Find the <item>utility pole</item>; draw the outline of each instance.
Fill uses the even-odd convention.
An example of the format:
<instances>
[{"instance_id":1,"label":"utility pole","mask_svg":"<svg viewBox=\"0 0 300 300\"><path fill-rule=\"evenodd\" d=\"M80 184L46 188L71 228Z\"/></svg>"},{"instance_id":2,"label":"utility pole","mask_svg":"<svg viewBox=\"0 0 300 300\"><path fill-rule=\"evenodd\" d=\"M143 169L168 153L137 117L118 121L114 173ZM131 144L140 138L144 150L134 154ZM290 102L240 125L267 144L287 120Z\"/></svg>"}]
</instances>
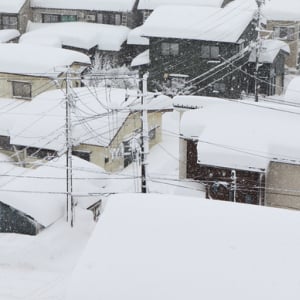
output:
<instances>
[{"instance_id":1,"label":"utility pole","mask_svg":"<svg viewBox=\"0 0 300 300\"><path fill-rule=\"evenodd\" d=\"M259 90L260 86L258 80L258 79L259 59L261 51L262 44L261 37L261 8L262 6L265 2L265 0L256 0L258 6L257 17L257 25L256 23L257 37L255 47L256 60L255 63L255 70L254 74L255 78L255 102L258 102Z\"/></svg>"},{"instance_id":2,"label":"utility pole","mask_svg":"<svg viewBox=\"0 0 300 300\"><path fill-rule=\"evenodd\" d=\"M231 191L232 197L232 201L235 202L236 202L236 198L237 182L236 172L237 171L233 170L231 172L231 180L232 180L230 189Z\"/></svg>"},{"instance_id":3,"label":"utility pole","mask_svg":"<svg viewBox=\"0 0 300 300\"><path fill-rule=\"evenodd\" d=\"M141 95L141 103L142 107L141 114L141 134L142 132L141 139L141 191L142 193L146 193L148 192L147 183L147 157L149 150L148 128L148 120L147 111L145 108L145 99L147 95L147 87L148 73L145 73L141 79L140 77L140 89L142 94Z\"/></svg>"},{"instance_id":4,"label":"utility pole","mask_svg":"<svg viewBox=\"0 0 300 300\"><path fill-rule=\"evenodd\" d=\"M73 185L72 162L72 150L73 146L72 129L72 122L71 115L73 103L73 97L70 91L71 84L70 77L70 69L68 68L66 75L66 121L65 125L66 131L66 190L67 222L69 222L72 228L74 226L74 222L75 212L74 208L73 189Z\"/></svg>"}]
</instances>

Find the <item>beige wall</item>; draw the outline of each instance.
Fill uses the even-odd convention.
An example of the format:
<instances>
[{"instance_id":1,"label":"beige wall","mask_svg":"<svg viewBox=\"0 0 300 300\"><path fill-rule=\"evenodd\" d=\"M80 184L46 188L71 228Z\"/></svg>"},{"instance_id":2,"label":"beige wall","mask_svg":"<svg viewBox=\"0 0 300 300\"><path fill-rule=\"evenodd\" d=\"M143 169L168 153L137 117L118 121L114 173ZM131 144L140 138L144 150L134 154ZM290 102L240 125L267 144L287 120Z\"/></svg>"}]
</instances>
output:
<instances>
[{"instance_id":1,"label":"beige wall","mask_svg":"<svg viewBox=\"0 0 300 300\"><path fill-rule=\"evenodd\" d=\"M59 88L58 87L53 79L45 77L32 76L13 74L4 73L0 73L0 98L13 98L12 81L18 81L31 83L32 87L32 98L46 91L51 90ZM65 75L61 75L58 79L57 82L60 88L65 88L65 83L64 79ZM73 87L80 86L80 80L76 79L77 80L73 80ZM72 65L72 70L75 71L81 66L77 64Z\"/></svg>"},{"instance_id":2,"label":"beige wall","mask_svg":"<svg viewBox=\"0 0 300 300\"><path fill-rule=\"evenodd\" d=\"M124 161L121 149L122 149L122 143L126 140L133 136L133 133L137 131L141 128L141 121L139 113L134 113L129 116L111 143L108 147L104 147L88 145L82 145L78 146L73 150L82 151L86 151L90 153L90 161L105 169L106 171L111 172L122 170L124 166ZM149 130L156 127L156 134L154 139L149 142L150 148L160 142L162 137L161 127L162 123L162 112L152 112L148 114L148 118ZM105 163L105 158L107 158L109 162Z\"/></svg>"},{"instance_id":3,"label":"beige wall","mask_svg":"<svg viewBox=\"0 0 300 300\"><path fill-rule=\"evenodd\" d=\"M179 178L182 179L186 179L187 177L187 142L185 139L181 138L179 140Z\"/></svg>"},{"instance_id":4,"label":"beige wall","mask_svg":"<svg viewBox=\"0 0 300 300\"><path fill-rule=\"evenodd\" d=\"M266 177L266 194L265 203L267 206L287 208L300 209L300 166L298 165L289 164L276 162L270 162L268 170Z\"/></svg>"},{"instance_id":5,"label":"beige wall","mask_svg":"<svg viewBox=\"0 0 300 300\"><path fill-rule=\"evenodd\" d=\"M19 30L21 33L22 34L26 32L27 24L29 20L32 20L32 11L30 5L30 0L27 0L22 8L19 13L18 19L19 23Z\"/></svg>"},{"instance_id":6,"label":"beige wall","mask_svg":"<svg viewBox=\"0 0 300 300\"><path fill-rule=\"evenodd\" d=\"M268 30L272 31L274 27L279 26L283 27L287 26L290 27L294 27L295 31L295 33L292 39L293 40L288 40L286 41L290 47L291 52L289 56L286 59L286 64L288 67L295 68L298 66L298 62L299 42L299 30L300 22L286 21L281 21L269 20L267 23L267 30ZM274 36L272 35L269 37L271 38Z\"/></svg>"}]
</instances>

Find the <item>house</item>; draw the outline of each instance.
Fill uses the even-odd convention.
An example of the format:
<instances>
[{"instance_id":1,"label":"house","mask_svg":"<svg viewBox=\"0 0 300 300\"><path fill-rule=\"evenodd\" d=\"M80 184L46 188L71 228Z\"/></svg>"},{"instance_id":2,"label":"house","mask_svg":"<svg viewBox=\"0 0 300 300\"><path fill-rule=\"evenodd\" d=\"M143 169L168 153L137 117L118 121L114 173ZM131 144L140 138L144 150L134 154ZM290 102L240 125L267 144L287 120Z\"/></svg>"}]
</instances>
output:
<instances>
[{"instance_id":1,"label":"house","mask_svg":"<svg viewBox=\"0 0 300 300\"><path fill-rule=\"evenodd\" d=\"M2 186L0 192L0 232L10 232L24 234L35 235L66 215L66 171L65 166L66 158L64 155L49 161L44 164L40 162L36 165L34 169L22 168L17 166L11 162L9 167L1 164L1 171L7 175L2 181ZM97 207L97 203L102 199L103 188L107 182L107 175L104 170L88 162L77 157L72 157L73 173L73 184L74 200L80 208L85 209ZM83 180L85 178L89 178L89 181Z\"/></svg>"},{"instance_id":2,"label":"house","mask_svg":"<svg viewBox=\"0 0 300 300\"><path fill-rule=\"evenodd\" d=\"M29 22L26 33L20 38L20 43L33 44L49 44L49 41L53 40L58 42L57 45L67 49L79 51L89 56L93 62L101 58L102 63L109 60L112 66L118 66L122 65L128 61L129 49L127 49L126 44L127 37L130 30L128 27L93 23L79 22L49 23L37 23Z\"/></svg>"},{"instance_id":3,"label":"house","mask_svg":"<svg viewBox=\"0 0 300 300\"><path fill-rule=\"evenodd\" d=\"M50 89L62 88L64 84L63 80L68 69L70 73L77 74L76 80L73 80L74 86L81 86L80 75L90 64L90 58L81 53L69 50L50 47L45 47L33 45L17 44L0 44L0 83L1 97L7 98L30 99L43 92Z\"/></svg>"},{"instance_id":4,"label":"house","mask_svg":"<svg viewBox=\"0 0 300 300\"><path fill-rule=\"evenodd\" d=\"M102 167L107 171L115 171L120 170L139 158L140 149L141 121L140 115L142 108L139 102L138 91L99 87L101 88L74 88L71 96L76 106L72 112L72 128L73 154ZM61 90L53 90L39 95L23 108L23 112L13 124L10 130L6 130L8 135L5 140L8 144L3 143L3 147L7 146L9 151L12 146L18 152L20 161L28 165L40 158L46 159L57 156L66 151L66 139L65 135L66 117L66 99L65 92ZM167 96L152 97L150 94L145 103L148 114L149 142L151 147L161 141L161 130L162 114L171 109L171 101Z\"/></svg>"},{"instance_id":5,"label":"house","mask_svg":"<svg viewBox=\"0 0 300 300\"><path fill-rule=\"evenodd\" d=\"M158 6L142 27L143 35L150 39L150 47L149 88L153 90L161 90L173 94L178 92L232 98L240 98L241 93L247 89L246 65L251 51L251 46L257 35L256 29L256 12L251 3L235 1L222 8L214 7L180 6Z\"/></svg>"},{"instance_id":6,"label":"house","mask_svg":"<svg viewBox=\"0 0 300 300\"><path fill-rule=\"evenodd\" d=\"M283 3L281 0L273 0L271 1L266 1L265 5L263 8L263 13L267 20L267 24L266 29L269 36L274 39L281 40L285 42L289 45L291 51L290 55L287 59L286 63L289 68L298 68L299 62L299 39L300 17L300 2L293 0L288 0Z\"/></svg>"},{"instance_id":7,"label":"house","mask_svg":"<svg viewBox=\"0 0 300 300\"><path fill-rule=\"evenodd\" d=\"M258 61L259 65L257 78L259 78L259 88L258 93L269 96L276 94L281 94L284 88L285 70L285 62L290 53L289 46L285 43L281 41L277 40L262 40L262 43ZM249 74L255 74L256 68L256 49L253 49L249 58L250 65L249 66ZM249 76L248 92L253 93L255 92L255 76Z\"/></svg>"},{"instance_id":8,"label":"house","mask_svg":"<svg viewBox=\"0 0 300 300\"><path fill-rule=\"evenodd\" d=\"M72 22L76 21L97 23L115 25L122 25L131 28L135 27L139 22L137 12L137 0L100 0L78 1L62 0L58 1L38 0L32 0L31 5L33 13L33 22L42 23Z\"/></svg>"},{"instance_id":9,"label":"house","mask_svg":"<svg viewBox=\"0 0 300 300\"><path fill-rule=\"evenodd\" d=\"M181 5L200 6L219 7L223 7L228 3L232 1L233 0L180 0L139 0L138 7L139 12L141 12L143 16L143 24L144 24L146 20L153 11L158 7L164 5Z\"/></svg>"},{"instance_id":10,"label":"house","mask_svg":"<svg viewBox=\"0 0 300 300\"><path fill-rule=\"evenodd\" d=\"M299 259L300 243L298 229L300 225L299 212L246 205L228 204L217 201L208 201L193 197L184 197L156 194L120 194L109 197L104 213L97 224L72 274L66 295L66 300L80 300L84 298L91 300L105 299L110 300L120 299L126 294L126 299L137 300L143 298L147 300L184 299L194 300L199 299L215 300L220 298L233 300L248 299L262 299L265 295L274 300L281 300L283 295L287 295L290 300L297 300L299 289L297 273L300 267Z\"/></svg>"},{"instance_id":11,"label":"house","mask_svg":"<svg viewBox=\"0 0 300 300\"><path fill-rule=\"evenodd\" d=\"M184 96L177 97L177 105L196 107L184 113L181 122L181 132L180 151L181 155L180 174L181 178L190 178L201 181L207 187L207 197L217 199L256 204L265 204L265 199L266 175L269 169L269 163L278 162L300 164L300 159L298 159L299 147L295 141L293 134L288 132L287 128L300 129L299 114L299 108L289 107L285 105L262 103L256 105L252 102L243 101L235 102L224 100L211 99L204 97L195 97L190 105L185 105L190 100ZM281 122L286 123L284 128ZM281 194L283 200L285 195ZM194 106L198 102L197 107Z\"/></svg>"},{"instance_id":12,"label":"house","mask_svg":"<svg viewBox=\"0 0 300 300\"><path fill-rule=\"evenodd\" d=\"M30 0L11 0L7 1L1 1L0 6L0 29L14 29L19 31L23 34L26 30L26 28L28 20L31 20L32 17L30 5Z\"/></svg>"}]
</instances>

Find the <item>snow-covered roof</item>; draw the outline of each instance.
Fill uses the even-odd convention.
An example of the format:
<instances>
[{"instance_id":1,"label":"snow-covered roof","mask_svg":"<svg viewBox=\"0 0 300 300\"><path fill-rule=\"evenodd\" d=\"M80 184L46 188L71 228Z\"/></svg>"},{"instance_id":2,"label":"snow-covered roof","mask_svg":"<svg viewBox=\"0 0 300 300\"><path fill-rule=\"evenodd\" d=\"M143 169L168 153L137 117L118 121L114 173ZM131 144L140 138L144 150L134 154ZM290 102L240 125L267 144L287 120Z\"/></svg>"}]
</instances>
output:
<instances>
[{"instance_id":1,"label":"snow-covered roof","mask_svg":"<svg viewBox=\"0 0 300 300\"><path fill-rule=\"evenodd\" d=\"M184 299L195 300L203 299L212 300L226 299L237 300L267 299L282 300L283 296L291 300L297 300L300 292L298 273L300 266L299 256L300 246L300 238L298 230L300 224L299 212L243 204L225 203L221 201L210 201L193 197L180 197L172 195L142 194L125 194L111 197L74 271L68 289L66 300L97 299L116 300L124 298L134 300L164 300L169 299L180 300Z\"/></svg>"},{"instance_id":2,"label":"snow-covered roof","mask_svg":"<svg viewBox=\"0 0 300 300\"><path fill-rule=\"evenodd\" d=\"M269 0L271 1L266 1L265 5L263 7L263 13L268 20L289 21L300 21L300 2L297 0L284 0L286 1L278 0Z\"/></svg>"},{"instance_id":3,"label":"snow-covered roof","mask_svg":"<svg viewBox=\"0 0 300 300\"><path fill-rule=\"evenodd\" d=\"M7 1L4 0L0 1L0 13L12 13L14 14L18 13L23 6L27 0L11 0Z\"/></svg>"},{"instance_id":4,"label":"snow-covered roof","mask_svg":"<svg viewBox=\"0 0 300 300\"><path fill-rule=\"evenodd\" d=\"M234 6L229 4L224 8L207 7L185 6L178 6L174 5L164 6L159 6L148 18L142 28L143 35L147 37L154 37L175 38L201 40L211 41L228 42L236 43L253 18L255 13L255 9L249 9L247 2Z\"/></svg>"},{"instance_id":5,"label":"snow-covered roof","mask_svg":"<svg viewBox=\"0 0 300 300\"><path fill-rule=\"evenodd\" d=\"M1 186L0 193L1 202L2 202L28 215L45 227L53 223L64 215L66 210L66 177L65 164L66 159L64 155L33 170L13 166L6 174L11 176L6 184ZM77 157L72 156L73 174L73 188L75 201L78 201L78 205L84 208L87 208L99 200L102 196L94 194L102 192L102 188L108 180L104 180L107 176L103 169ZM14 176L18 170L17 177ZM2 163L0 167L2 169Z\"/></svg>"},{"instance_id":6,"label":"snow-covered roof","mask_svg":"<svg viewBox=\"0 0 300 300\"><path fill-rule=\"evenodd\" d=\"M138 9L141 10L153 10L162 5L183 5L202 6L221 7L224 1L225 0L139 0Z\"/></svg>"},{"instance_id":7,"label":"snow-covered roof","mask_svg":"<svg viewBox=\"0 0 300 300\"><path fill-rule=\"evenodd\" d=\"M136 0L31 0L31 7L36 8L71 9L91 10L104 11L115 11L122 12L131 11L134 7Z\"/></svg>"},{"instance_id":8,"label":"snow-covered roof","mask_svg":"<svg viewBox=\"0 0 300 300\"><path fill-rule=\"evenodd\" d=\"M127 44L136 45L149 45L149 39L144 37L142 37L142 25L131 30L128 35Z\"/></svg>"},{"instance_id":9,"label":"snow-covered roof","mask_svg":"<svg viewBox=\"0 0 300 300\"><path fill-rule=\"evenodd\" d=\"M122 45L127 39L130 29L124 26L78 22L47 23L35 23L29 22L27 29L27 33L23 34L20 39L20 43L37 44L44 44L47 39L53 40L54 39L60 41L61 46L62 45L89 50L93 47L97 46L99 50L112 51L119 51Z\"/></svg>"},{"instance_id":10,"label":"snow-covered roof","mask_svg":"<svg viewBox=\"0 0 300 300\"><path fill-rule=\"evenodd\" d=\"M284 97L284 100L288 102L293 102L299 105L300 103L300 77L296 77L292 79L287 87Z\"/></svg>"},{"instance_id":11,"label":"snow-covered roof","mask_svg":"<svg viewBox=\"0 0 300 300\"><path fill-rule=\"evenodd\" d=\"M150 64L150 59L149 50L145 50L145 51L141 53L134 58L131 63L131 67L136 67L138 66Z\"/></svg>"},{"instance_id":12,"label":"snow-covered roof","mask_svg":"<svg viewBox=\"0 0 300 300\"><path fill-rule=\"evenodd\" d=\"M90 60L88 56L78 52L69 50L50 47L45 47L33 45L15 44L0 44L0 73L9 73L27 75L37 76L54 77L59 75L64 70L66 66L69 66L76 62L84 64L90 64Z\"/></svg>"},{"instance_id":13,"label":"snow-covered roof","mask_svg":"<svg viewBox=\"0 0 300 300\"><path fill-rule=\"evenodd\" d=\"M262 46L260 55L259 60L260 63L273 63L280 51L284 51L286 54L290 54L290 48L288 44L282 41L278 40L263 40L262 42ZM255 62L256 58L256 49L253 49L250 55L249 60L251 62Z\"/></svg>"},{"instance_id":14,"label":"snow-covered roof","mask_svg":"<svg viewBox=\"0 0 300 300\"><path fill-rule=\"evenodd\" d=\"M108 146L129 115L131 109L139 109L138 91L121 89L107 88L102 87L97 89L81 88L75 88L73 95L76 107L73 112L72 118L73 122L73 136L75 145L84 144L99 146ZM65 146L65 93L61 90L52 90L39 95L30 102L24 109L23 114L17 120L14 126L10 131L12 144L41 148L59 151L63 151ZM165 95L151 100L147 107L149 109L161 109L165 106L171 107L171 101L167 102ZM115 109L114 113L111 109Z\"/></svg>"},{"instance_id":15,"label":"snow-covered roof","mask_svg":"<svg viewBox=\"0 0 300 300\"><path fill-rule=\"evenodd\" d=\"M300 123L299 119L300 109L294 108L289 112L284 112L279 110L286 110L284 106L280 109L272 107L267 108L263 105L259 106L249 103L223 101L210 103L208 99L207 106L204 101L201 109L189 111L184 113L181 123L181 134L185 137L199 139L198 146L198 160L201 164L240 169L245 170L251 170L266 169L270 161L273 160L300 163L300 145L295 141L294 132L300 131Z\"/></svg>"},{"instance_id":16,"label":"snow-covered roof","mask_svg":"<svg viewBox=\"0 0 300 300\"><path fill-rule=\"evenodd\" d=\"M3 29L5 30L0 30L0 43L5 43L10 41L20 36L20 32L18 30L14 29Z\"/></svg>"}]
</instances>

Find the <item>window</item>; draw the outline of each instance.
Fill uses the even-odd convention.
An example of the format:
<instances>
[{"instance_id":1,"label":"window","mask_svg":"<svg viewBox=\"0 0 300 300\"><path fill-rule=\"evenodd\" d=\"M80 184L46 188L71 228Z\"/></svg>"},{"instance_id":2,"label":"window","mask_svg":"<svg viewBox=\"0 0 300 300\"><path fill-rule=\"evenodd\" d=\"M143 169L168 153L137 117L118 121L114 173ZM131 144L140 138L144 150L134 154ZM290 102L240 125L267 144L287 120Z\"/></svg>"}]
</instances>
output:
<instances>
[{"instance_id":1,"label":"window","mask_svg":"<svg viewBox=\"0 0 300 300\"><path fill-rule=\"evenodd\" d=\"M150 130L148 134L149 136L149 140L154 140L156 137L156 128L154 128Z\"/></svg>"},{"instance_id":2,"label":"window","mask_svg":"<svg viewBox=\"0 0 300 300\"><path fill-rule=\"evenodd\" d=\"M29 99L31 99L31 84L27 82L21 82L13 81L12 84L13 93L13 97Z\"/></svg>"},{"instance_id":3,"label":"window","mask_svg":"<svg viewBox=\"0 0 300 300\"><path fill-rule=\"evenodd\" d=\"M177 43L165 43L165 42L161 44L162 55L168 56L166 55L171 55L175 56L179 54L179 44Z\"/></svg>"},{"instance_id":4,"label":"window","mask_svg":"<svg viewBox=\"0 0 300 300\"><path fill-rule=\"evenodd\" d=\"M97 16L97 23L106 24L117 25L121 25L122 21L121 14L103 13L98 13Z\"/></svg>"},{"instance_id":5,"label":"window","mask_svg":"<svg viewBox=\"0 0 300 300\"><path fill-rule=\"evenodd\" d=\"M205 45L201 46L201 56L202 58L211 59L215 59L219 58L219 48L218 46L214 46Z\"/></svg>"},{"instance_id":6,"label":"window","mask_svg":"<svg viewBox=\"0 0 300 300\"><path fill-rule=\"evenodd\" d=\"M218 93L219 92L225 92L226 88L225 84L220 82L221 83L216 82L218 83L214 83L213 90Z\"/></svg>"},{"instance_id":7,"label":"window","mask_svg":"<svg viewBox=\"0 0 300 300\"><path fill-rule=\"evenodd\" d=\"M42 18L43 23L49 23L66 22L76 22L77 20L77 16L75 15L67 15L49 14L44 14L43 13Z\"/></svg>"},{"instance_id":8,"label":"window","mask_svg":"<svg viewBox=\"0 0 300 300\"><path fill-rule=\"evenodd\" d=\"M77 20L77 16L75 15L62 15L61 18L61 22L76 22Z\"/></svg>"},{"instance_id":9,"label":"window","mask_svg":"<svg viewBox=\"0 0 300 300\"><path fill-rule=\"evenodd\" d=\"M18 25L18 20L16 16L2 16L2 29L17 29Z\"/></svg>"},{"instance_id":10,"label":"window","mask_svg":"<svg viewBox=\"0 0 300 300\"><path fill-rule=\"evenodd\" d=\"M274 34L274 38L282 39L287 40L294 40L295 30L295 28L294 27L282 26L275 26L277 27L273 27Z\"/></svg>"},{"instance_id":11,"label":"window","mask_svg":"<svg viewBox=\"0 0 300 300\"><path fill-rule=\"evenodd\" d=\"M45 23L53 23L60 22L60 15L52 14L43 14L42 17L42 22Z\"/></svg>"}]
</instances>

